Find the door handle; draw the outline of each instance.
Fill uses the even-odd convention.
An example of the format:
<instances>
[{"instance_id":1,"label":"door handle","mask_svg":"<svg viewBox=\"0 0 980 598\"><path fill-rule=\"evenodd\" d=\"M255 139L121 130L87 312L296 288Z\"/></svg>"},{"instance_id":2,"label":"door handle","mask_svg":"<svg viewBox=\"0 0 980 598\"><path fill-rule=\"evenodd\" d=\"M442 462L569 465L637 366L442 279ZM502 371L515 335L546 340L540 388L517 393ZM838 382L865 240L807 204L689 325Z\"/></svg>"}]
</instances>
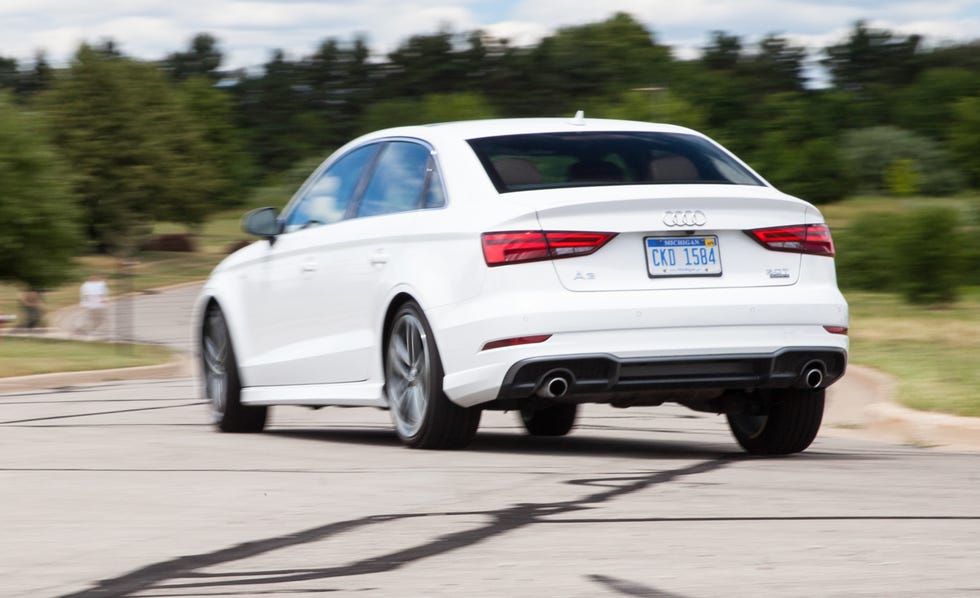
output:
<instances>
[{"instance_id":1,"label":"door handle","mask_svg":"<svg viewBox=\"0 0 980 598\"><path fill-rule=\"evenodd\" d=\"M315 272L318 268L318 264L316 260L312 259L309 259L304 261L301 268L303 272Z\"/></svg>"},{"instance_id":2,"label":"door handle","mask_svg":"<svg viewBox=\"0 0 980 598\"><path fill-rule=\"evenodd\" d=\"M378 250L373 253L369 259L369 262L374 266L381 266L385 265L388 261L389 255L386 251L382 250Z\"/></svg>"}]
</instances>

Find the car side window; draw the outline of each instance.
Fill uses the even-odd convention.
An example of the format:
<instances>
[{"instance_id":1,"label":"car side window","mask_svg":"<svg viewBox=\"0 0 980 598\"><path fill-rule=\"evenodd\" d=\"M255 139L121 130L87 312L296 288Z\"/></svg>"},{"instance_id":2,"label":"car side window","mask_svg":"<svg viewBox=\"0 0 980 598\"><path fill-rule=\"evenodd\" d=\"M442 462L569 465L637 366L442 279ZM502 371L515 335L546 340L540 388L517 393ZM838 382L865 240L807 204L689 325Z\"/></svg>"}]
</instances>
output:
<instances>
[{"instance_id":1,"label":"car side window","mask_svg":"<svg viewBox=\"0 0 980 598\"><path fill-rule=\"evenodd\" d=\"M334 223L343 219L349 204L367 167L378 149L378 144L370 144L356 149L340 158L318 176L314 182L307 189L286 218L286 232L312 226Z\"/></svg>"},{"instance_id":2,"label":"car side window","mask_svg":"<svg viewBox=\"0 0 980 598\"><path fill-rule=\"evenodd\" d=\"M391 141L384 147L361 199L356 215L362 217L401 212L420 208L423 200L423 194L430 158L430 149L422 144L406 141Z\"/></svg>"}]
</instances>

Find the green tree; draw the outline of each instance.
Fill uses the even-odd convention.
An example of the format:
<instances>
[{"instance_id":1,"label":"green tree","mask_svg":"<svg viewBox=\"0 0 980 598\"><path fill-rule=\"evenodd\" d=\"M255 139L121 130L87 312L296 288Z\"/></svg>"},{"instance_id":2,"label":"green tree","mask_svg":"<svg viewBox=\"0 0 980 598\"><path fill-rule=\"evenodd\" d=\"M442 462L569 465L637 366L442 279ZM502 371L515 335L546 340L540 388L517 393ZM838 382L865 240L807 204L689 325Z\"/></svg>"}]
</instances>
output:
<instances>
[{"instance_id":1,"label":"green tree","mask_svg":"<svg viewBox=\"0 0 980 598\"><path fill-rule=\"evenodd\" d=\"M666 87L652 87L650 88L638 88L622 93L611 101L598 100L588 105L592 108L585 115L594 117L669 123L700 130L705 127L705 117L702 111L689 102L683 99Z\"/></svg>"},{"instance_id":2,"label":"green tree","mask_svg":"<svg viewBox=\"0 0 980 598\"><path fill-rule=\"evenodd\" d=\"M248 77L237 84L239 115L248 133L248 141L251 153L267 174L288 168L299 159L311 155L321 149L331 114L324 110L314 111L316 97L309 78L310 72L303 62L288 59L283 51L275 49L269 62L264 65L264 73L260 76Z\"/></svg>"},{"instance_id":3,"label":"green tree","mask_svg":"<svg viewBox=\"0 0 980 598\"><path fill-rule=\"evenodd\" d=\"M624 13L618 13L604 21L561 29L530 49L510 49L499 62L501 71L484 91L504 113L515 115L570 115L578 108L589 110L589 103L599 98L611 99L632 88L662 85L669 79L672 62L669 49L657 43L653 34L634 18Z\"/></svg>"},{"instance_id":4,"label":"green tree","mask_svg":"<svg viewBox=\"0 0 980 598\"><path fill-rule=\"evenodd\" d=\"M0 88L11 91L16 90L19 84L20 76L17 59L0 56Z\"/></svg>"},{"instance_id":5,"label":"green tree","mask_svg":"<svg viewBox=\"0 0 980 598\"><path fill-rule=\"evenodd\" d=\"M962 68L934 68L921 73L913 84L896 90L891 100L894 105L894 125L937 139L942 139L946 137L951 122L955 119L954 106L960 99L980 95L980 70L973 70Z\"/></svg>"},{"instance_id":6,"label":"green tree","mask_svg":"<svg viewBox=\"0 0 980 598\"><path fill-rule=\"evenodd\" d=\"M220 185L202 132L177 98L161 71L153 66L82 45L71 66L42 97L41 103L49 116L57 142L77 176L73 179L85 213L84 221L88 234L103 249L125 253L134 249L157 218L193 225L200 224L206 215L215 208Z\"/></svg>"},{"instance_id":7,"label":"green tree","mask_svg":"<svg viewBox=\"0 0 980 598\"><path fill-rule=\"evenodd\" d=\"M742 42L739 36L722 31L712 31L709 43L702 50L701 61L706 68L717 71L735 71L742 59Z\"/></svg>"},{"instance_id":8,"label":"green tree","mask_svg":"<svg viewBox=\"0 0 980 598\"><path fill-rule=\"evenodd\" d=\"M2 192L0 213L0 279L20 281L35 288L57 284L65 279L71 268L71 258L78 252L80 244L79 210L71 188L68 169L49 141L48 132L39 114L16 108L9 93L0 93L0 188Z\"/></svg>"},{"instance_id":9,"label":"green tree","mask_svg":"<svg viewBox=\"0 0 980 598\"><path fill-rule=\"evenodd\" d=\"M459 93L455 94L429 94L416 99L404 98L375 102L367 108L362 124L365 132L395 126L490 118L498 116L495 110L482 95L471 93Z\"/></svg>"},{"instance_id":10,"label":"green tree","mask_svg":"<svg viewBox=\"0 0 980 598\"><path fill-rule=\"evenodd\" d=\"M919 68L918 56L921 39L919 35L898 36L887 30L881 29L870 29L864 21L858 21L845 42L829 46L824 51L826 56L821 62L829 71L835 86L842 89L855 90L863 90L876 85L904 85L912 82Z\"/></svg>"},{"instance_id":11,"label":"green tree","mask_svg":"<svg viewBox=\"0 0 980 598\"><path fill-rule=\"evenodd\" d=\"M953 105L953 118L950 122L948 136L950 147L960 167L967 175L974 186L980 187L980 95L961 99Z\"/></svg>"},{"instance_id":12,"label":"green tree","mask_svg":"<svg viewBox=\"0 0 980 598\"><path fill-rule=\"evenodd\" d=\"M223 59L223 55L219 49L217 39L208 33L199 33L193 37L187 51L172 53L164 61L164 68L169 71L174 78L179 81L192 77L203 76L215 81L220 78L221 74L218 70Z\"/></svg>"},{"instance_id":13,"label":"green tree","mask_svg":"<svg viewBox=\"0 0 980 598\"><path fill-rule=\"evenodd\" d=\"M214 169L214 201L222 206L233 206L241 203L246 189L255 178L255 167L248 153L241 133L234 121L233 102L227 93L215 87L211 79L199 75L185 80L177 87L177 97L196 129L200 131L204 148L201 157Z\"/></svg>"},{"instance_id":14,"label":"green tree","mask_svg":"<svg viewBox=\"0 0 980 598\"><path fill-rule=\"evenodd\" d=\"M752 84L758 93L798 92L803 90L807 79L804 73L804 63L807 57L806 48L791 45L786 38L774 35L767 35L758 44L756 52L745 57L741 70L752 80Z\"/></svg>"}]
</instances>

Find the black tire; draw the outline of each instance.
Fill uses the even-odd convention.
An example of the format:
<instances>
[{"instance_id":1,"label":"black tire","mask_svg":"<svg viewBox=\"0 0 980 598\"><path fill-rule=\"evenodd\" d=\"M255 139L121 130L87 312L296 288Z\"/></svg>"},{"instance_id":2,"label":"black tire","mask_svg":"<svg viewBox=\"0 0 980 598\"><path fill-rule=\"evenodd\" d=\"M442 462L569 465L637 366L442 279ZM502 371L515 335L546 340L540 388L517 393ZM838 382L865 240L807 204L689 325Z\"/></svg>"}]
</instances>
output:
<instances>
[{"instance_id":1,"label":"black tire","mask_svg":"<svg viewBox=\"0 0 980 598\"><path fill-rule=\"evenodd\" d=\"M385 392L397 434L407 447L425 449L454 449L466 447L475 436L481 417L481 410L477 408L464 408L453 403L443 392L443 371L439 354L432 332L419 306L412 301L402 305L395 314L386 333L384 360L385 366Z\"/></svg>"},{"instance_id":2,"label":"black tire","mask_svg":"<svg viewBox=\"0 0 980 598\"><path fill-rule=\"evenodd\" d=\"M727 414L729 426L738 443L749 453L763 455L783 455L801 452L810 446L817 434L821 425L825 402L825 390L781 389L773 392L756 413Z\"/></svg>"},{"instance_id":3,"label":"black tire","mask_svg":"<svg viewBox=\"0 0 980 598\"><path fill-rule=\"evenodd\" d=\"M210 307L206 315L201 340L201 351L204 382L204 394L209 403L213 423L221 432L244 433L262 432L267 419L268 408L264 406L245 406L240 403L241 386L237 364L226 322L220 308Z\"/></svg>"},{"instance_id":4,"label":"black tire","mask_svg":"<svg viewBox=\"0 0 980 598\"><path fill-rule=\"evenodd\" d=\"M536 409L529 405L521 408L520 413L521 420L527 432L533 436L563 436L568 434L574 426L579 405L573 403L569 404L564 403Z\"/></svg>"}]
</instances>

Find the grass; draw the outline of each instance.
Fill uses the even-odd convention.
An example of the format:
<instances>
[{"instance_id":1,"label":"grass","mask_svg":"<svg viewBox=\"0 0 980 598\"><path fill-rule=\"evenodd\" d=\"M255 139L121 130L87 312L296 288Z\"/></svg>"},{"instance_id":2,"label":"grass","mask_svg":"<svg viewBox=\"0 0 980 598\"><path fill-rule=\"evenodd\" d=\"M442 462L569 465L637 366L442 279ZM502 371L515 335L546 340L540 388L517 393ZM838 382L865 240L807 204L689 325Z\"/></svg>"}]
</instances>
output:
<instances>
[{"instance_id":1,"label":"grass","mask_svg":"<svg viewBox=\"0 0 980 598\"><path fill-rule=\"evenodd\" d=\"M859 292L845 292L851 307L851 362L876 367L898 378L898 401L915 409L944 412L980 418L980 288L970 288L956 305L939 308L927 308L905 304L894 294Z\"/></svg>"},{"instance_id":2,"label":"grass","mask_svg":"<svg viewBox=\"0 0 980 598\"><path fill-rule=\"evenodd\" d=\"M980 221L980 195L973 193L946 197L929 197L921 196L899 197L859 196L840 202L819 206L821 211L832 229L845 228L855 219L865 214L889 212L899 213L923 207L943 207L955 209L960 213L962 221L970 225L977 225Z\"/></svg>"},{"instance_id":3,"label":"grass","mask_svg":"<svg viewBox=\"0 0 980 598\"><path fill-rule=\"evenodd\" d=\"M851 362L875 367L896 377L898 381L898 401L912 408L980 417L980 288L965 288L957 304L940 307L915 306L904 303L897 294L861 292L844 289L851 311ZM877 213L899 213L927 206L951 208L959 212L963 223L975 229L980 222L980 196L974 193L948 197L856 197L843 202L821 206L821 210L833 230L842 230L861 215Z\"/></svg>"},{"instance_id":4,"label":"grass","mask_svg":"<svg viewBox=\"0 0 980 598\"><path fill-rule=\"evenodd\" d=\"M851 306L851 362L879 368L899 378L898 400L913 408L980 417L980 287L966 290L958 304L941 309L907 305L895 294L844 291ZM117 294L127 289L140 290L204 279L212 267L223 258L232 242L249 238L240 229L240 218L247 209L264 205L283 206L294 187L292 183L267 188L245 207L216 214L198 233L199 250L195 253L143 253L131 279L119 277L116 259L105 256L87 256L76 259L76 280L45 294L48 312L77 303L78 286L91 273L107 273L112 291ZM905 198L861 197L820 207L833 229L844 228L855 218L866 213L907 210L926 205L941 205L959 210L967 222L973 225L980 223L980 195L964 195L948 198L909 197ZM17 286L0 284L0 313L17 313ZM17 354L8 356L0 346L0 376L14 374L5 373ZM162 222L155 228L154 233L187 232L184 227ZM68 369L49 359L48 365L58 371ZM8 338L2 340L7 348L14 346L14 339ZM37 359L43 360L43 350Z\"/></svg>"},{"instance_id":5,"label":"grass","mask_svg":"<svg viewBox=\"0 0 980 598\"><path fill-rule=\"evenodd\" d=\"M169 361L171 354L166 348L150 345L119 345L110 343L73 341L6 336L0 338L0 377L18 376L52 372L95 370L160 364Z\"/></svg>"}]
</instances>

